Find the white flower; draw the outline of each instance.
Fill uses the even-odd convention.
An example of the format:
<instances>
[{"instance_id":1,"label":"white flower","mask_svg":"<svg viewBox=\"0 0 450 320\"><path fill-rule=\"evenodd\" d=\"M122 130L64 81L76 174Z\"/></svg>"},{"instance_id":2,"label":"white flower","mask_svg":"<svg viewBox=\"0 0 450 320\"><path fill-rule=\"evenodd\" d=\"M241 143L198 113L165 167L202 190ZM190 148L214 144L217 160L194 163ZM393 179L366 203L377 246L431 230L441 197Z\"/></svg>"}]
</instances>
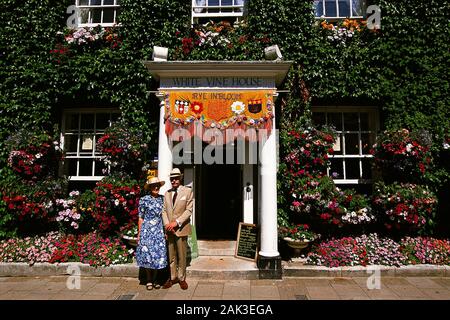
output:
<instances>
[{"instance_id":1,"label":"white flower","mask_svg":"<svg viewBox=\"0 0 450 320\"><path fill-rule=\"evenodd\" d=\"M38 159L42 157L42 154L40 153L38 153L34 156Z\"/></svg>"},{"instance_id":2,"label":"white flower","mask_svg":"<svg viewBox=\"0 0 450 320\"><path fill-rule=\"evenodd\" d=\"M117 198L114 202L115 206L118 206L120 202Z\"/></svg>"},{"instance_id":3,"label":"white flower","mask_svg":"<svg viewBox=\"0 0 450 320\"><path fill-rule=\"evenodd\" d=\"M245 111L245 104L243 102L239 101L235 101L231 106L232 111L236 114L240 114Z\"/></svg>"}]
</instances>

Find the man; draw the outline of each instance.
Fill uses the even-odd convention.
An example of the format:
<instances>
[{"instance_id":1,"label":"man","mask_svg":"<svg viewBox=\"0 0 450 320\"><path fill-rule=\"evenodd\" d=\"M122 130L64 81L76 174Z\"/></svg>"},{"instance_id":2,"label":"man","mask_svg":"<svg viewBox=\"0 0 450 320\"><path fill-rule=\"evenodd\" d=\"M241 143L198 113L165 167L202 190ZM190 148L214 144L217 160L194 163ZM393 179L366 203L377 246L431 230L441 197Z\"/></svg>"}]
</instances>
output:
<instances>
[{"instance_id":1,"label":"man","mask_svg":"<svg viewBox=\"0 0 450 320\"><path fill-rule=\"evenodd\" d=\"M163 288L169 288L174 284L178 282L182 290L186 290L188 287L186 280L187 246L187 238L191 231L190 218L192 214L193 206L193 194L192 189L181 185L181 180L182 174L178 168L174 168L170 174L170 181L173 187L165 193L162 215L163 221L167 236L169 253L170 275L170 279L164 284Z\"/></svg>"}]
</instances>

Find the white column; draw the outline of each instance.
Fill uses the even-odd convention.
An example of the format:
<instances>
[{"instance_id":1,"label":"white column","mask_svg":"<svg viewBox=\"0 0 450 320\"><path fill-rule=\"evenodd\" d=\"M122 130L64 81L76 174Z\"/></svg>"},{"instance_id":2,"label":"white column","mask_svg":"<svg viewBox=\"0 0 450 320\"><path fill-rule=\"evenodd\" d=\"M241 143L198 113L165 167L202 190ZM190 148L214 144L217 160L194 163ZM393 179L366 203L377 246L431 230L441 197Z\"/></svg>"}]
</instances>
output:
<instances>
[{"instance_id":1,"label":"white column","mask_svg":"<svg viewBox=\"0 0 450 320\"><path fill-rule=\"evenodd\" d=\"M277 216L277 149L276 140L275 119L273 119L273 128L263 145L260 154L260 179L261 193L259 198L261 203L259 220L260 220L261 231L260 238L261 247L258 255L265 257L274 257L279 256L278 247Z\"/></svg>"},{"instance_id":2,"label":"white column","mask_svg":"<svg viewBox=\"0 0 450 320\"><path fill-rule=\"evenodd\" d=\"M172 187L169 180L169 176L172 169L172 152L169 144L169 140L166 134L165 129L165 125L164 120L165 110L164 101L161 101L160 106L159 136L158 143L158 179L165 181L165 185L161 187L160 193L163 194Z\"/></svg>"},{"instance_id":3,"label":"white column","mask_svg":"<svg viewBox=\"0 0 450 320\"><path fill-rule=\"evenodd\" d=\"M249 142L245 142L245 164L243 164L243 179L242 183L243 183L242 189L243 195L243 219L244 223L248 223L253 224L254 199L254 195L255 189L254 191L253 172L253 165L250 161L249 153L251 152L250 147L251 144Z\"/></svg>"}]
</instances>

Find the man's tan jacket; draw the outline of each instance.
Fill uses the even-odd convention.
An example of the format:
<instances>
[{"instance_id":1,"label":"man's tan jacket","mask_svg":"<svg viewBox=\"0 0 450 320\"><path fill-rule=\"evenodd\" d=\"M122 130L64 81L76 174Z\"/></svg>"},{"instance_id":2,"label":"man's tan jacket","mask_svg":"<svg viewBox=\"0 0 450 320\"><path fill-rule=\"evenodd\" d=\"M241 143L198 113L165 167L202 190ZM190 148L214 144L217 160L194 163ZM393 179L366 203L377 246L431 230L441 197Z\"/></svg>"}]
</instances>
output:
<instances>
[{"instance_id":1,"label":"man's tan jacket","mask_svg":"<svg viewBox=\"0 0 450 320\"><path fill-rule=\"evenodd\" d=\"M191 188L184 186L180 185L178 188L178 192L176 200L174 205L172 205L173 192L172 188L165 193L164 200L164 204L162 214L162 218L165 227L169 223L178 220L181 225L182 226L176 229L175 235L179 237L186 236L190 235L191 231L190 217L191 217L193 209L193 192Z\"/></svg>"}]
</instances>

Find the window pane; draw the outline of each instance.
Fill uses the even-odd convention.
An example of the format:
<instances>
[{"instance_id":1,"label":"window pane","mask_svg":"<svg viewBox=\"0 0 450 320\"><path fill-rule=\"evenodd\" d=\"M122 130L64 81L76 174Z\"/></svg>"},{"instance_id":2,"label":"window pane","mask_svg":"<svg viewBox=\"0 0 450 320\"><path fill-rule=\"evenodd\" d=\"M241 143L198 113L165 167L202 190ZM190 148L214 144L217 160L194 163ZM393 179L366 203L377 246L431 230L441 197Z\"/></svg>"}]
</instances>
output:
<instances>
[{"instance_id":1,"label":"window pane","mask_svg":"<svg viewBox=\"0 0 450 320\"><path fill-rule=\"evenodd\" d=\"M329 176L333 178L334 179L342 179L344 178L343 173L343 161L344 160L340 159L331 158L330 160L331 164L330 165Z\"/></svg>"},{"instance_id":2,"label":"window pane","mask_svg":"<svg viewBox=\"0 0 450 320\"><path fill-rule=\"evenodd\" d=\"M346 169L346 179L359 179L360 177L359 159L348 159L348 157L345 161Z\"/></svg>"},{"instance_id":3,"label":"window pane","mask_svg":"<svg viewBox=\"0 0 450 320\"><path fill-rule=\"evenodd\" d=\"M101 5L101 0L91 0L90 3L91 1L91 5Z\"/></svg>"},{"instance_id":4,"label":"window pane","mask_svg":"<svg viewBox=\"0 0 450 320\"><path fill-rule=\"evenodd\" d=\"M89 4L89 0L79 0L79 5L88 5Z\"/></svg>"},{"instance_id":5,"label":"window pane","mask_svg":"<svg viewBox=\"0 0 450 320\"><path fill-rule=\"evenodd\" d=\"M338 2L339 8L339 16L342 17L350 17L350 7L349 0L341 0Z\"/></svg>"},{"instance_id":6,"label":"window pane","mask_svg":"<svg viewBox=\"0 0 450 320\"><path fill-rule=\"evenodd\" d=\"M340 134L336 137L336 141L333 146L333 154L338 155L342 155L343 153L343 139L342 134Z\"/></svg>"},{"instance_id":7,"label":"window pane","mask_svg":"<svg viewBox=\"0 0 450 320\"><path fill-rule=\"evenodd\" d=\"M352 12L353 16L364 16L364 13L366 6L365 0L351 0L353 5Z\"/></svg>"},{"instance_id":8,"label":"window pane","mask_svg":"<svg viewBox=\"0 0 450 320\"><path fill-rule=\"evenodd\" d=\"M328 113L327 116L328 124L334 126L338 131L342 131L342 114L340 113Z\"/></svg>"},{"instance_id":9,"label":"window pane","mask_svg":"<svg viewBox=\"0 0 450 320\"><path fill-rule=\"evenodd\" d=\"M362 161L362 174L363 172L362 178L365 179L372 179L372 161L370 158L366 159L368 158L360 160Z\"/></svg>"},{"instance_id":10,"label":"window pane","mask_svg":"<svg viewBox=\"0 0 450 320\"><path fill-rule=\"evenodd\" d=\"M368 131L370 130L369 125L369 114L367 112L363 112L361 113L360 114L360 119L361 131Z\"/></svg>"},{"instance_id":11,"label":"window pane","mask_svg":"<svg viewBox=\"0 0 450 320\"><path fill-rule=\"evenodd\" d=\"M314 112L312 116L313 124L317 126L321 126L326 124L326 120L325 113L321 112Z\"/></svg>"},{"instance_id":12,"label":"window pane","mask_svg":"<svg viewBox=\"0 0 450 320\"><path fill-rule=\"evenodd\" d=\"M103 130L109 127L110 115L109 113L97 113L96 116L96 129L99 130Z\"/></svg>"},{"instance_id":13,"label":"window pane","mask_svg":"<svg viewBox=\"0 0 450 320\"><path fill-rule=\"evenodd\" d=\"M114 0L103 0L103 4L106 5L114 5Z\"/></svg>"},{"instance_id":14,"label":"window pane","mask_svg":"<svg viewBox=\"0 0 450 320\"><path fill-rule=\"evenodd\" d=\"M111 116L111 121L114 122L118 121L119 117L120 117L120 113L112 113Z\"/></svg>"},{"instance_id":15,"label":"window pane","mask_svg":"<svg viewBox=\"0 0 450 320\"><path fill-rule=\"evenodd\" d=\"M336 0L325 0L325 15L329 17L333 17L337 16Z\"/></svg>"},{"instance_id":16,"label":"window pane","mask_svg":"<svg viewBox=\"0 0 450 320\"><path fill-rule=\"evenodd\" d=\"M68 175L72 176L76 176L77 174L77 160L75 159L66 159L65 162L65 166L67 166L68 170Z\"/></svg>"},{"instance_id":17,"label":"window pane","mask_svg":"<svg viewBox=\"0 0 450 320\"><path fill-rule=\"evenodd\" d=\"M362 135L361 133L362 150L362 154L366 155L369 154L370 154L370 150L374 144L375 142L375 134L373 133L363 133Z\"/></svg>"},{"instance_id":18,"label":"window pane","mask_svg":"<svg viewBox=\"0 0 450 320\"><path fill-rule=\"evenodd\" d=\"M100 9L92 9L91 12L91 23L101 23L101 14L102 10Z\"/></svg>"},{"instance_id":19,"label":"window pane","mask_svg":"<svg viewBox=\"0 0 450 320\"><path fill-rule=\"evenodd\" d=\"M81 117L81 129L88 130L92 130L93 132L94 126L94 114L82 114Z\"/></svg>"},{"instance_id":20,"label":"window pane","mask_svg":"<svg viewBox=\"0 0 450 320\"><path fill-rule=\"evenodd\" d=\"M113 23L114 21L114 9L112 8L108 8L103 10L103 23Z\"/></svg>"},{"instance_id":21,"label":"window pane","mask_svg":"<svg viewBox=\"0 0 450 320\"><path fill-rule=\"evenodd\" d=\"M234 4L237 5L243 6L245 2L244 0L234 0ZM243 10L243 8L239 8L234 10L236 11L234 12L242 12Z\"/></svg>"},{"instance_id":22,"label":"window pane","mask_svg":"<svg viewBox=\"0 0 450 320\"><path fill-rule=\"evenodd\" d=\"M71 152L76 153L77 151L77 145L78 135L65 135L64 138L64 146L65 152Z\"/></svg>"},{"instance_id":23,"label":"window pane","mask_svg":"<svg viewBox=\"0 0 450 320\"><path fill-rule=\"evenodd\" d=\"M80 13L79 22L83 24L88 23L89 23L89 11L91 10L87 9L80 9Z\"/></svg>"},{"instance_id":24,"label":"window pane","mask_svg":"<svg viewBox=\"0 0 450 320\"><path fill-rule=\"evenodd\" d=\"M105 166L103 161L97 160L95 162L95 176L103 176L107 174L107 167Z\"/></svg>"},{"instance_id":25,"label":"window pane","mask_svg":"<svg viewBox=\"0 0 450 320\"><path fill-rule=\"evenodd\" d=\"M344 113L344 130L347 131L359 131L358 118L358 113Z\"/></svg>"},{"instance_id":26,"label":"window pane","mask_svg":"<svg viewBox=\"0 0 450 320\"><path fill-rule=\"evenodd\" d=\"M345 154L348 155L359 155L359 141L358 134L345 134Z\"/></svg>"},{"instance_id":27,"label":"window pane","mask_svg":"<svg viewBox=\"0 0 450 320\"><path fill-rule=\"evenodd\" d=\"M208 6L218 6L219 4L219 0L208 0ZM212 13L217 13L221 11L217 8L212 8L207 10L209 11L207 12Z\"/></svg>"},{"instance_id":28,"label":"window pane","mask_svg":"<svg viewBox=\"0 0 450 320\"><path fill-rule=\"evenodd\" d=\"M78 131L78 124L79 114L76 114L70 113L66 115L65 120L65 125L66 131L73 130Z\"/></svg>"},{"instance_id":29,"label":"window pane","mask_svg":"<svg viewBox=\"0 0 450 320\"><path fill-rule=\"evenodd\" d=\"M315 16L318 17L322 16L323 14L323 0L314 0L314 4Z\"/></svg>"},{"instance_id":30,"label":"window pane","mask_svg":"<svg viewBox=\"0 0 450 320\"><path fill-rule=\"evenodd\" d=\"M80 159L79 162L80 162L79 171L79 176L92 176L92 168L93 160L91 159Z\"/></svg>"}]
</instances>

